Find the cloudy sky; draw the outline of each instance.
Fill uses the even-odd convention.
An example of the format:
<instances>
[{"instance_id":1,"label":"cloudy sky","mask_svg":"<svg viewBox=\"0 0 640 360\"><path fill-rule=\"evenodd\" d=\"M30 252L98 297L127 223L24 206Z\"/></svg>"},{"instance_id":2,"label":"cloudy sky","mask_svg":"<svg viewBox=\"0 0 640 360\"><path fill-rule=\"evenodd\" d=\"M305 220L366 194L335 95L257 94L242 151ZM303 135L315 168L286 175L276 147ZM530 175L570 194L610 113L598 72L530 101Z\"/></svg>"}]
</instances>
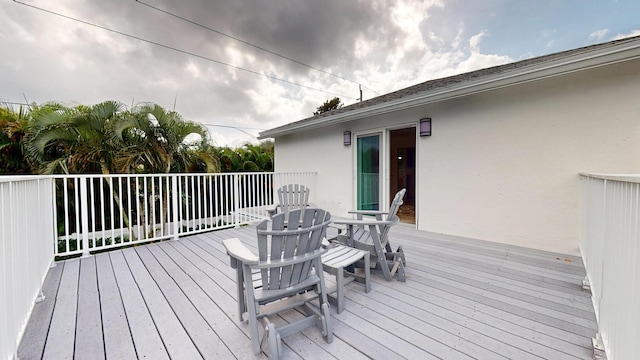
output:
<instances>
[{"instance_id":1,"label":"cloudy sky","mask_svg":"<svg viewBox=\"0 0 640 360\"><path fill-rule=\"evenodd\" d=\"M55 0L1 0L0 9L0 102L23 103L57 101L68 105L97 103L106 100L118 100L130 106L140 102L155 102L166 108L176 110L186 118L207 124L216 145L238 146L248 141L254 142L259 131L308 117L325 100L338 96L346 105L356 101L361 83L365 99L429 80L632 35L640 35L640 0L427 0L423 1L335 0L180 0Z\"/></svg>"}]
</instances>

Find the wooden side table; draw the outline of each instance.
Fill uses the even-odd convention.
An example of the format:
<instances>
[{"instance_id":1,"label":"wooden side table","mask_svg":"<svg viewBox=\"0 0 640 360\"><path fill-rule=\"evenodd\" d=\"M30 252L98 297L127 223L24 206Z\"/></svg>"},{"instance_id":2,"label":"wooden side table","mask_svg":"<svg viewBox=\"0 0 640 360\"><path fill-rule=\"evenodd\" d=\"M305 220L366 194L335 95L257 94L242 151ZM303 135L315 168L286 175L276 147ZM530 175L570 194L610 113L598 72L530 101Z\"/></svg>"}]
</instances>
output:
<instances>
[{"instance_id":1,"label":"wooden side table","mask_svg":"<svg viewBox=\"0 0 640 360\"><path fill-rule=\"evenodd\" d=\"M329 245L327 253L322 256L323 270L335 276L336 278L336 286L327 289L329 303L337 307L337 312L340 313L344 310L344 286L352 281L356 281L364 285L366 294L370 291L370 255L368 251L354 248L334 243ZM345 269L361 260L364 262L364 275L353 273Z\"/></svg>"}]
</instances>

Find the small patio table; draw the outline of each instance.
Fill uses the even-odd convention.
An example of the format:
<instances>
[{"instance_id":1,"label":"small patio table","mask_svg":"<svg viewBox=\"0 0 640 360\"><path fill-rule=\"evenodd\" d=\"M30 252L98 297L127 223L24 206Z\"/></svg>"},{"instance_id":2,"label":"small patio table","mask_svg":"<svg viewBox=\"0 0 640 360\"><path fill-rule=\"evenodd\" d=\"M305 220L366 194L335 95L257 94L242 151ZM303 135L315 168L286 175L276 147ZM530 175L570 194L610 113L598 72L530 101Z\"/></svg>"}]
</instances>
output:
<instances>
[{"instance_id":1,"label":"small patio table","mask_svg":"<svg viewBox=\"0 0 640 360\"><path fill-rule=\"evenodd\" d=\"M335 276L336 278L336 285L327 289L329 303L337 307L337 312L340 313L344 310L344 286L354 280L363 284L365 288L365 292L368 293L371 287L370 282L370 261L369 257L370 255L368 251L354 248L335 243L328 246L328 251L322 255L323 270ZM347 266L353 269L352 265L361 260L364 262L364 275L356 274L355 269L351 272L347 270Z\"/></svg>"}]
</instances>

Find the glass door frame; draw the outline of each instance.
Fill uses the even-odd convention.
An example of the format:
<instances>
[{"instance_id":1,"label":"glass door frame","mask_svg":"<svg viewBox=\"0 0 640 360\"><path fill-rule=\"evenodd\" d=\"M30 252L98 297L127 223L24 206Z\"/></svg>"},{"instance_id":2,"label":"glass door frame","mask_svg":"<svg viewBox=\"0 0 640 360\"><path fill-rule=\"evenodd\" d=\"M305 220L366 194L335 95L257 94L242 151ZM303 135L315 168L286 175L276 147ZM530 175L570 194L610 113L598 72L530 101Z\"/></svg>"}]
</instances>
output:
<instances>
[{"instance_id":1,"label":"glass door frame","mask_svg":"<svg viewBox=\"0 0 640 360\"><path fill-rule=\"evenodd\" d=\"M419 126L418 122L407 122L388 127L371 129L353 132L355 145L353 148L353 184L352 199L353 209L356 209L358 205L358 187L357 183L358 169L358 148L357 144L359 138L376 135L380 136L379 162L380 179L379 184L380 208L384 211L388 210L390 203L390 156L390 131L393 130L412 127L416 127L415 156L415 181L416 185L415 214L415 226L418 227L419 217L419 208L418 203L420 188L419 186L420 148Z\"/></svg>"},{"instance_id":2,"label":"glass door frame","mask_svg":"<svg viewBox=\"0 0 640 360\"><path fill-rule=\"evenodd\" d=\"M389 163L388 144L389 138L387 129L375 129L366 131L358 132L354 134L355 141L355 145L353 148L354 161L353 172L353 179L355 180L353 184L353 199L354 209L357 209L358 205L358 141L362 138L373 136L379 136L379 185L378 183L379 210L383 211L388 208L389 204L388 198L389 188L389 169L388 165Z\"/></svg>"}]
</instances>

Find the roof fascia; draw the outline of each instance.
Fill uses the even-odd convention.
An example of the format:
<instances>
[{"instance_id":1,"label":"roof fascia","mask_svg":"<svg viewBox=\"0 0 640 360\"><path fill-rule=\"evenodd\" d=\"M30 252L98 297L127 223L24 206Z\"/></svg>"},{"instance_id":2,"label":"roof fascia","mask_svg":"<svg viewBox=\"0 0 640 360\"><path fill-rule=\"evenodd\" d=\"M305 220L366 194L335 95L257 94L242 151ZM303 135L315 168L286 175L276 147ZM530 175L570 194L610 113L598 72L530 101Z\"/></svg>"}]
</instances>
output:
<instances>
[{"instance_id":1,"label":"roof fascia","mask_svg":"<svg viewBox=\"0 0 640 360\"><path fill-rule=\"evenodd\" d=\"M269 130L260 133L259 139L270 138L294 133L303 130L307 130L339 124L377 115L472 95L506 87L559 76L640 58L640 40L622 44L547 62L536 64L499 74L489 75L477 80L472 80L449 86L442 87L378 104L304 122L293 123Z\"/></svg>"}]
</instances>

